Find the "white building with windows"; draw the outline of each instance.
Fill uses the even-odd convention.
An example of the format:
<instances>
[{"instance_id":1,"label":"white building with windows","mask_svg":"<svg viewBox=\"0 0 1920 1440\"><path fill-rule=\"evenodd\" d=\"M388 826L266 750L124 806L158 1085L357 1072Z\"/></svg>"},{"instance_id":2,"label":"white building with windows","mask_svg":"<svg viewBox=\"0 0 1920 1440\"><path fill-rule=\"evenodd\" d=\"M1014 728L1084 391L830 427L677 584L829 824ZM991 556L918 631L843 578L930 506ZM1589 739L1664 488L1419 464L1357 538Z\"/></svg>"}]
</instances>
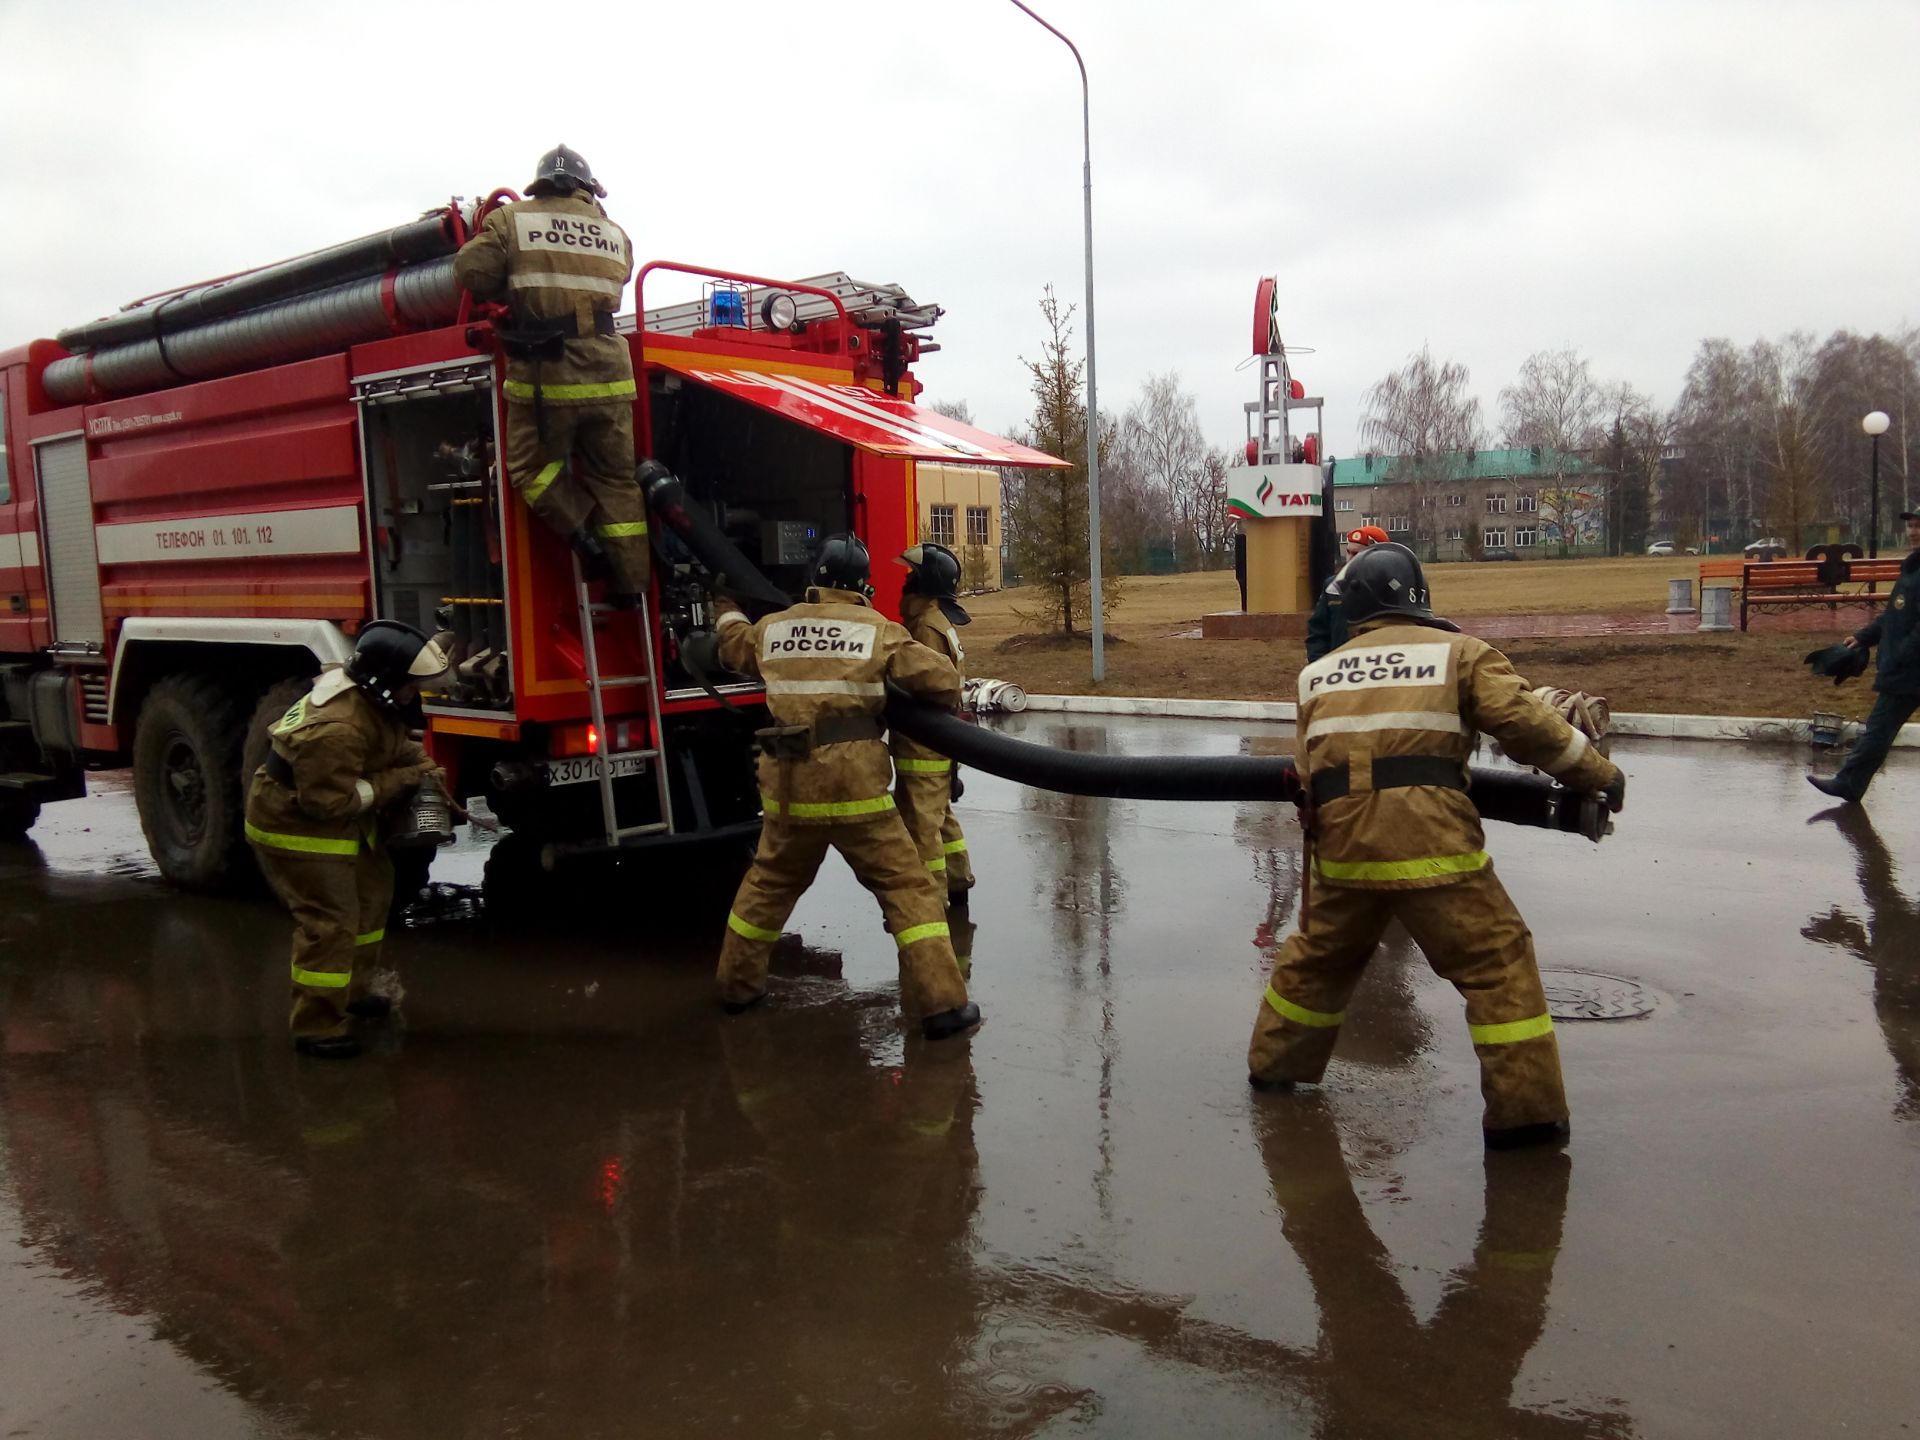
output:
<instances>
[{"instance_id":1,"label":"white building with windows","mask_svg":"<svg viewBox=\"0 0 1920 1440\"><path fill-rule=\"evenodd\" d=\"M1516 447L1455 453L1436 457L1364 456L1334 462L1334 520L1341 530L1376 524L1426 559L1543 558L1604 552L1608 474L1582 457L1535 448Z\"/></svg>"}]
</instances>

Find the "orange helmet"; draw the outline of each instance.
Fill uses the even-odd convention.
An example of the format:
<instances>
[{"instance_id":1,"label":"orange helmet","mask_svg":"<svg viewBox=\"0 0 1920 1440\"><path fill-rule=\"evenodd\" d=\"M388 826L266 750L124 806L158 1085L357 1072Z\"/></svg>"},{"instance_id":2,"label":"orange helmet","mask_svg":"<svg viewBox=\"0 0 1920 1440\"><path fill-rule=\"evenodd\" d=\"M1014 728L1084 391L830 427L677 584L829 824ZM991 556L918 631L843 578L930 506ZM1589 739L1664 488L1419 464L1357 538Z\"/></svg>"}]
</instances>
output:
<instances>
[{"instance_id":1,"label":"orange helmet","mask_svg":"<svg viewBox=\"0 0 1920 1440\"><path fill-rule=\"evenodd\" d=\"M1351 530L1344 537L1346 543L1361 546L1388 543L1390 539L1387 531L1378 526L1368 525Z\"/></svg>"}]
</instances>

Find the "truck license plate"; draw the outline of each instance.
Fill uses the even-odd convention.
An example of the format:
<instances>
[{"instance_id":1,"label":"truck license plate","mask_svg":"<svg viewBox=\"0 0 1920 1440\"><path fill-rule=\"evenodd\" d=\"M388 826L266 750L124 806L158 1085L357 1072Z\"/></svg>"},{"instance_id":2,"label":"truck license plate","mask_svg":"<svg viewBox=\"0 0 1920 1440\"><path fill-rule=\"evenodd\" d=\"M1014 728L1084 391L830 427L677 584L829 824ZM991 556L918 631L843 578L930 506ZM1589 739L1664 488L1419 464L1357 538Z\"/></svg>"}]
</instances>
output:
<instances>
[{"instance_id":1,"label":"truck license plate","mask_svg":"<svg viewBox=\"0 0 1920 1440\"><path fill-rule=\"evenodd\" d=\"M616 755L612 757L584 756L548 760L546 766L549 786L558 786L589 782L598 783L603 766L611 765L611 776L616 780L645 774L646 757L627 755Z\"/></svg>"}]
</instances>

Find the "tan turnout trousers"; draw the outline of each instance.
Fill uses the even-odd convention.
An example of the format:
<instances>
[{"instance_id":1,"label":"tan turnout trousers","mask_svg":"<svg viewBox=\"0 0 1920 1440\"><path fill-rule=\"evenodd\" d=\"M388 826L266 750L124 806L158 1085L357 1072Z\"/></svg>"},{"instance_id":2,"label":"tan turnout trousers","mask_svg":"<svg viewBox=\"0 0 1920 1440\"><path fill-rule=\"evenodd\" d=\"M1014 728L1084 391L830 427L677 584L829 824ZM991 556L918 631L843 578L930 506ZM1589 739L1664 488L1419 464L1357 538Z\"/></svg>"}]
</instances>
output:
<instances>
[{"instance_id":1,"label":"tan turnout trousers","mask_svg":"<svg viewBox=\"0 0 1920 1440\"><path fill-rule=\"evenodd\" d=\"M929 879L897 814L890 810L839 824L792 824L768 815L753 865L734 898L718 966L721 999L734 1004L749 1002L765 991L770 953L795 905L813 881L829 849L839 851L863 885L877 897L899 953L902 1012L915 1019L965 1006L968 995L953 949L942 893Z\"/></svg>"},{"instance_id":2,"label":"tan turnout trousers","mask_svg":"<svg viewBox=\"0 0 1920 1440\"><path fill-rule=\"evenodd\" d=\"M293 918L291 1033L295 1039L314 1039L346 1034L349 1023L345 1005L366 996L370 977L378 967L394 885L394 869L385 847L365 842L354 857L310 856L259 846L253 851L264 875ZM261 775L255 784L273 784Z\"/></svg>"}]
</instances>

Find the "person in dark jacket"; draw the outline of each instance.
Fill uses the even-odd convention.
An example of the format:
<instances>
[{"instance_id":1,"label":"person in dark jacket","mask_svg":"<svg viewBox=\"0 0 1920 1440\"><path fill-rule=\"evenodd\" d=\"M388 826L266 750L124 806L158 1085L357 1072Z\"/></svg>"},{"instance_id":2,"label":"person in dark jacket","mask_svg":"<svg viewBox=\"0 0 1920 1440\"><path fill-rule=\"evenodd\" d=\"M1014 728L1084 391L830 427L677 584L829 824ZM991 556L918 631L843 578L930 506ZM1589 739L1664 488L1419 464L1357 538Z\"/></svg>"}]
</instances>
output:
<instances>
[{"instance_id":1,"label":"person in dark jacket","mask_svg":"<svg viewBox=\"0 0 1920 1440\"><path fill-rule=\"evenodd\" d=\"M1902 512L1911 549L1882 613L1844 643L1851 648L1879 647L1875 680L1876 701L1867 719L1863 733L1839 771L1831 778L1808 775L1809 784L1824 794L1858 805L1903 726L1920 708L1920 579L1920 512Z\"/></svg>"},{"instance_id":2,"label":"person in dark jacket","mask_svg":"<svg viewBox=\"0 0 1920 1440\"><path fill-rule=\"evenodd\" d=\"M1327 584L1310 615L1306 635L1306 650L1309 664L1346 642L1349 636L1340 590L1345 564ZM1363 526L1347 532L1343 539L1343 557L1348 563L1368 546L1389 541L1388 532L1377 526Z\"/></svg>"}]
</instances>

